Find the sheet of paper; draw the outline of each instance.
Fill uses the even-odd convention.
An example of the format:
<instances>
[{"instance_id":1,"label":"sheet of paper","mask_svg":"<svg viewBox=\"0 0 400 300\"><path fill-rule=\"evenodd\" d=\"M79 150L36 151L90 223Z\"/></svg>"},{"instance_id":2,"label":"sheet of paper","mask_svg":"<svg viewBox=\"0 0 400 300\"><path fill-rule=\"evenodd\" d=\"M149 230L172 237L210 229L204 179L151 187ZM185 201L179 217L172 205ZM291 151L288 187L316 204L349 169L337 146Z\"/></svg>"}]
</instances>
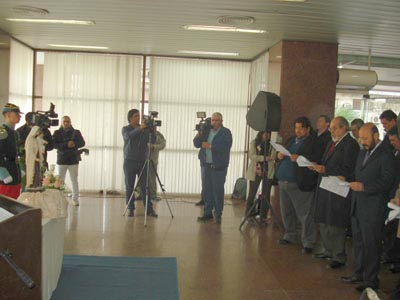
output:
<instances>
[{"instance_id":1,"label":"sheet of paper","mask_svg":"<svg viewBox=\"0 0 400 300\"><path fill-rule=\"evenodd\" d=\"M271 141L270 143L277 151L282 153L282 154L286 156L290 156L291 154L286 148L281 145L276 143L276 142Z\"/></svg>"},{"instance_id":2,"label":"sheet of paper","mask_svg":"<svg viewBox=\"0 0 400 300\"><path fill-rule=\"evenodd\" d=\"M0 222L4 221L14 216L15 215L11 213L3 208L0 207Z\"/></svg>"},{"instance_id":3,"label":"sheet of paper","mask_svg":"<svg viewBox=\"0 0 400 300\"><path fill-rule=\"evenodd\" d=\"M397 218L400 219L400 206L398 206L394 204L389 202L387 205L391 210L389 213L388 217L386 221L386 223L387 223Z\"/></svg>"},{"instance_id":4,"label":"sheet of paper","mask_svg":"<svg viewBox=\"0 0 400 300\"><path fill-rule=\"evenodd\" d=\"M299 155L296 161L300 168L301 167L313 167L314 165L313 163L308 160L308 159L303 156Z\"/></svg>"},{"instance_id":5,"label":"sheet of paper","mask_svg":"<svg viewBox=\"0 0 400 300\"><path fill-rule=\"evenodd\" d=\"M344 182L335 176L329 176L327 177L322 177L321 183L320 184L320 188L324 189L341 196L346 198L348 194L350 189L349 187L349 183Z\"/></svg>"}]
</instances>

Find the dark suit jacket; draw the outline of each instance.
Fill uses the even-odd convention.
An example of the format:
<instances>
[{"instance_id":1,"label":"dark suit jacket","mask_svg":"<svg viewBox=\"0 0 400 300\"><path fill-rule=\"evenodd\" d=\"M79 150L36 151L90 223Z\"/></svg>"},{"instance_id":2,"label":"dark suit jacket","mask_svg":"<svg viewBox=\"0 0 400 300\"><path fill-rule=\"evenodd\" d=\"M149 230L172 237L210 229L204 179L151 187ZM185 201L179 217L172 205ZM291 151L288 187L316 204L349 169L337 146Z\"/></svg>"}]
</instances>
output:
<instances>
[{"instance_id":1,"label":"dark suit jacket","mask_svg":"<svg viewBox=\"0 0 400 300\"><path fill-rule=\"evenodd\" d=\"M380 144L372 154L363 167L363 162L366 154L366 150L361 150L359 153L356 166L355 177L355 181L364 183L364 191L358 192L353 192L351 211L352 216L357 217L360 221L374 223L383 224L385 218L387 202L389 201L389 193L393 186L395 177L395 161L393 153L384 145Z\"/></svg>"},{"instance_id":2,"label":"dark suit jacket","mask_svg":"<svg viewBox=\"0 0 400 300\"><path fill-rule=\"evenodd\" d=\"M330 144L331 140L331 132L328 130L327 130L320 135L316 137L317 149L318 153L317 156L322 158L328 144ZM319 163L320 163L320 161L316 162Z\"/></svg>"},{"instance_id":3,"label":"dark suit jacket","mask_svg":"<svg viewBox=\"0 0 400 300\"><path fill-rule=\"evenodd\" d=\"M333 142L331 141L328 145L322 159L322 165L324 165L326 169L326 173L319 177L319 183L323 176L343 176L349 182L354 181L354 174L357 158L360 148L356 140L354 140L348 133L337 145L332 153L328 155L329 150ZM321 223L338 227L347 227L350 223L351 191L346 198L345 198L321 188L318 188L316 196L316 204L315 219L317 223Z\"/></svg>"}]
</instances>

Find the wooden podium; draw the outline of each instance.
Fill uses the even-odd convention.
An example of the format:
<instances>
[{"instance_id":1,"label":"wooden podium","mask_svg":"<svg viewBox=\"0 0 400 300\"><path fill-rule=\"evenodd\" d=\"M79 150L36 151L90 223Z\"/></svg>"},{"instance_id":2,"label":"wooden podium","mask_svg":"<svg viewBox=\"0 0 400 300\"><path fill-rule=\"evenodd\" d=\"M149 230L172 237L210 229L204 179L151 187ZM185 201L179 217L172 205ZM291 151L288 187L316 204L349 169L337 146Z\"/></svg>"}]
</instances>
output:
<instances>
[{"instance_id":1,"label":"wooden podium","mask_svg":"<svg viewBox=\"0 0 400 300\"><path fill-rule=\"evenodd\" d=\"M42 273L41 269L42 263L42 229L41 210L37 208L31 208L7 197L0 195L0 207L13 214L12 217L0 222L0 262L0 299L15 300L25 299L36 300L41 300L41 291ZM35 285L32 287L28 287L27 280L21 279L14 269L4 257L4 253L10 253L12 259L18 267L32 279ZM19 275L24 274L19 271Z\"/></svg>"}]
</instances>

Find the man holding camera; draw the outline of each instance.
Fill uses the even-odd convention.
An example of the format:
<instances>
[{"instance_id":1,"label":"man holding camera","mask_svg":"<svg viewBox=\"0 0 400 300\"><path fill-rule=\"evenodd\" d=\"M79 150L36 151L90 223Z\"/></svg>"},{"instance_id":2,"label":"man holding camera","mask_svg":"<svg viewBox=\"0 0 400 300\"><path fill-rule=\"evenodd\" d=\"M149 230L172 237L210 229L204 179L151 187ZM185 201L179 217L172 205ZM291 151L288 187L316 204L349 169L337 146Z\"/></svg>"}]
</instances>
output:
<instances>
[{"instance_id":1,"label":"man holding camera","mask_svg":"<svg viewBox=\"0 0 400 300\"><path fill-rule=\"evenodd\" d=\"M54 149L54 144L52 135L48 128L42 128L42 126L31 122L35 113L33 112L28 112L25 116L26 123L24 125L17 129L19 135L18 150L20 154L20 166L21 170L26 171L26 167L25 160L26 162L25 142L31 130L34 125L38 125L40 127L43 134L43 139L47 142L45 145L45 151L43 154L43 165L47 171L48 167L47 158L47 151L50 151ZM24 176L22 179L22 191L24 193L26 180Z\"/></svg>"},{"instance_id":2,"label":"man holding camera","mask_svg":"<svg viewBox=\"0 0 400 300\"><path fill-rule=\"evenodd\" d=\"M140 176L141 196L145 208L146 202L146 189L147 175L146 170L142 170L148 156L148 144L150 137L150 129L146 124L146 122L140 124L140 112L136 109L131 109L128 113L127 117L129 125L122 127L122 133L124 144L123 150L124 152L124 164L123 166L125 175L126 197L126 201L129 211L128 217L134 217L135 202L134 204L135 198L133 193L136 177ZM157 215L153 208L150 195L147 205L147 215L153 217L157 217Z\"/></svg>"},{"instance_id":3,"label":"man holding camera","mask_svg":"<svg viewBox=\"0 0 400 300\"><path fill-rule=\"evenodd\" d=\"M223 119L221 113L216 112L212 115L211 122L211 129L205 142L201 135L196 136L194 140L194 144L196 148L200 148L199 157L202 165L204 165L205 175L205 200L204 212L203 216L198 217L198 221L203 222L212 221L214 212L215 223L221 224L221 219L224 203L224 187L230 156L230 151L232 144L232 135L230 130L222 125Z\"/></svg>"},{"instance_id":4,"label":"man holding camera","mask_svg":"<svg viewBox=\"0 0 400 300\"><path fill-rule=\"evenodd\" d=\"M66 176L66 172L69 171L70 178L72 183L72 201L74 206L79 206L79 200L78 202L79 195L78 172L78 167L80 159L80 153L78 149L84 146L85 142L82 136L80 131L73 128L71 124L71 120L69 116L63 116L61 120L61 127L54 132L53 136L54 144L54 148L57 149L57 161L58 169L60 180L64 181Z\"/></svg>"},{"instance_id":5,"label":"man holding camera","mask_svg":"<svg viewBox=\"0 0 400 300\"><path fill-rule=\"evenodd\" d=\"M18 134L14 129L16 124L19 123L21 116L20 117L21 112L18 106L10 103L7 103L3 108L2 112L6 122L0 126L0 166L1 170L0 193L11 198L17 199L20 194L21 182L21 172L18 163L18 157L17 144L19 139Z\"/></svg>"}]
</instances>

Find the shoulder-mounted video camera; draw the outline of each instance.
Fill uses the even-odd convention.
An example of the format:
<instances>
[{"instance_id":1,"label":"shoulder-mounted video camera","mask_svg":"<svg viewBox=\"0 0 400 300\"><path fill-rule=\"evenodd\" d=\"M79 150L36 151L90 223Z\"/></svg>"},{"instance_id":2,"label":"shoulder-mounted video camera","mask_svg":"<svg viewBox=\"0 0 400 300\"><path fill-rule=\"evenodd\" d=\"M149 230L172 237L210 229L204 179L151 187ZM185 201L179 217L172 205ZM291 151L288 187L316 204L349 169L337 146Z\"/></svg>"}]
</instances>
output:
<instances>
[{"instance_id":1,"label":"shoulder-mounted video camera","mask_svg":"<svg viewBox=\"0 0 400 300\"><path fill-rule=\"evenodd\" d=\"M47 111L40 111L28 113L26 117L26 121L27 121L29 125L41 127L39 128L43 129L47 129L51 127L52 126L58 126L59 124L59 120L57 119L58 115L55 111L55 106L52 102L50 105L50 109Z\"/></svg>"},{"instance_id":2,"label":"shoulder-mounted video camera","mask_svg":"<svg viewBox=\"0 0 400 300\"><path fill-rule=\"evenodd\" d=\"M195 130L197 131L203 136L205 137L208 136L212 126L211 125L211 118L206 118L206 112L197 112L197 118L201 118L201 119L197 125L196 123Z\"/></svg>"},{"instance_id":3,"label":"shoulder-mounted video camera","mask_svg":"<svg viewBox=\"0 0 400 300\"><path fill-rule=\"evenodd\" d=\"M162 120L155 120L158 116L158 112L154 111L149 111L149 115L143 115L143 120L144 124L148 127L160 127L162 122L160 121Z\"/></svg>"}]
</instances>

